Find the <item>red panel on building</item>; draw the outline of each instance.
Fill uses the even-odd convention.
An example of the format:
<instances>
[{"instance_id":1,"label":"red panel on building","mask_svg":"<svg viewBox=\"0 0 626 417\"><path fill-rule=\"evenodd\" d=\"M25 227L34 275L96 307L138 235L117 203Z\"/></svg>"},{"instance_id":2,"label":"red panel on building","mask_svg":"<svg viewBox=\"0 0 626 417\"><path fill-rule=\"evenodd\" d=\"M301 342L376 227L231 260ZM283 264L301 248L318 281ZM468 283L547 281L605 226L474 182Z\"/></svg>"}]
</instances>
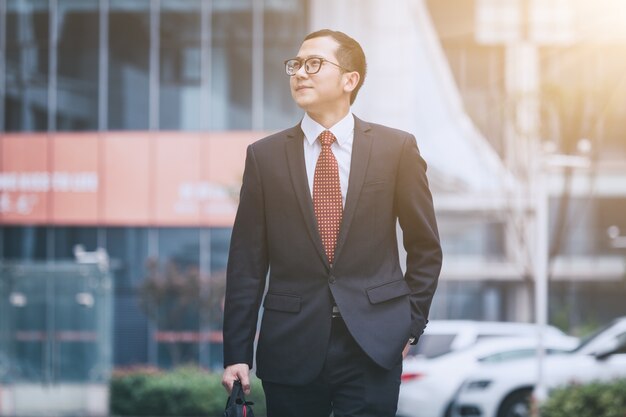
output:
<instances>
[{"instance_id":1,"label":"red panel on building","mask_svg":"<svg viewBox=\"0 0 626 417\"><path fill-rule=\"evenodd\" d=\"M152 135L146 132L134 133L103 134L104 148L103 166L101 171L102 183L102 216L100 220L100 224L117 225L131 224L138 225L150 225L154 219L152 163L156 146Z\"/></svg>"},{"instance_id":2,"label":"red panel on building","mask_svg":"<svg viewBox=\"0 0 626 417\"><path fill-rule=\"evenodd\" d=\"M98 207L98 202L100 185L99 180L98 145L99 143L97 134L56 134L51 142L53 145L51 155L52 190L50 197L52 223L59 224L96 224L99 218Z\"/></svg>"},{"instance_id":3,"label":"red panel on building","mask_svg":"<svg viewBox=\"0 0 626 417\"><path fill-rule=\"evenodd\" d=\"M247 145L265 135L264 132L245 132L216 133L144 132L31 134L0 134L0 224L119 225L154 226L230 226L234 218L243 170Z\"/></svg>"},{"instance_id":4,"label":"red panel on building","mask_svg":"<svg viewBox=\"0 0 626 417\"><path fill-rule=\"evenodd\" d=\"M0 140L1 163L0 170L0 222L9 223L43 224L48 222L50 218L51 171L50 166L51 153L50 142L46 134L17 134L15 135L1 135Z\"/></svg>"},{"instance_id":5,"label":"red panel on building","mask_svg":"<svg viewBox=\"0 0 626 417\"><path fill-rule=\"evenodd\" d=\"M162 134L156 145L156 160L154 176L155 194L155 219L157 224L165 225L170 224L178 225L183 224L199 224L201 220L201 214L199 208L192 199L192 193L201 181L200 167L203 162L206 138L203 139L200 135L173 133L175 134Z\"/></svg>"}]
</instances>

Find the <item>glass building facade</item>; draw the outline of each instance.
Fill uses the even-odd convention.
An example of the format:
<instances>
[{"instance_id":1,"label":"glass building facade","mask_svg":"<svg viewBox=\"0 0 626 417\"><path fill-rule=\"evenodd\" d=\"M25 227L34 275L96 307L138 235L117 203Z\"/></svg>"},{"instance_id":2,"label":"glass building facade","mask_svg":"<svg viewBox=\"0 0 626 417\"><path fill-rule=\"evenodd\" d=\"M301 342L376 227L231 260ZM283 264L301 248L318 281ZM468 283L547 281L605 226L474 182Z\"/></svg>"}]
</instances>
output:
<instances>
[{"instance_id":1,"label":"glass building facade","mask_svg":"<svg viewBox=\"0 0 626 417\"><path fill-rule=\"evenodd\" d=\"M53 136L71 132L114 134L121 132L166 134L173 132L184 134L242 131L256 134L295 125L302 113L291 101L282 62L295 54L309 27L309 12L324 6L304 0L0 0L0 136L37 134ZM161 224L120 226L93 222L80 225L54 224L1 223L7 203L0 184L0 260L12 263L60 262L73 257L74 246L81 243L89 252L102 247L110 254L114 287L113 363L118 366L147 363L164 366L193 361L212 368L221 364L221 303L230 230L226 225L180 226ZM555 258L593 260L596 256L622 265L623 249L614 248L606 236L607 227L618 226L623 234L626 199L621 182L626 152L626 109L623 59L626 35L621 38L594 41L575 49L556 44L538 46L539 71L545 84L540 89L546 104L538 115L544 139L553 141L559 152L569 152L583 135L592 141L594 168L583 175L595 184L596 195L587 195L588 188L552 196L550 217ZM483 135L503 159L510 158L507 135L513 100L506 85L510 40L494 43L480 40L485 30L508 33L512 23L495 18L485 23L477 10L506 9L513 3L494 0L428 0L427 6L467 113ZM529 311L530 302L531 280L524 277L475 276L456 280L442 277L430 317L439 319L520 320L520 311ZM575 280L564 274L550 286L555 309L551 316L568 315L567 329L595 314L599 323L623 311L623 279L596 283L596 272ZM469 222L465 216L439 217L445 255L505 262L509 254L508 226L503 216ZM574 106L559 108L562 91L579 92L578 96L564 97ZM569 304L587 298L585 309L570 309ZM579 112L584 123L568 123ZM577 128L573 135L562 135L569 126ZM8 165L0 153L0 172ZM345 9L328 7L329 15ZM568 118L556 117L560 109Z\"/></svg>"},{"instance_id":2,"label":"glass building facade","mask_svg":"<svg viewBox=\"0 0 626 417\"><path fill-rule=\"evenodd\" d=\"M307 14L305 1L276 0L261 2L248 0L2 0L0 11L3 31L2 35L2 130L9 132L97 131L137 130L257 130L282 128L295 122L299 115L286 88L282 62L296 51L306 31Z\"/></svg>"},{"instance_id":3,"label":"glass building facade","mask_svg":"<svg viewBox=\"0 0 626 417\"><path fill-rule=\"evenodd\" d=\"M553 0L539 1L511 0L427 0L429 12L468 115L505 163L516 158L508 144L512 130L521 129L513 121L515 108L523 97L507 91L507 79L518 62L512 61L510 53L522 39L537 48L538 91L537 104L538 137L557 154L578 155L580 139L587 139L590 169L564 169L560 178L555 171L549 205L550 297L550 322L570 331L582 328L592 328L624 314L623 248L616 246L606 233L616 226L622 236L626 230L626 163L626 99L626 60L626 31L623 24L624 4L618 0L603 0L597 3ZM430 315L438 318L511 319L516 305L532 303L532 298L519 297L521 287L533 291L531 278L514 283L501 278L459 281L441 280ZM511 243L504 233L511 225L499 223L495 217L490 223L473 225L462 219L444 219L440 232L448 260L455 255L485 255L496 261L503 258L506 245ZM568 264L577 266L567 269L561 267Z\"/></svg>"},{"instance_id":4,"label":"glass building facade","mask_svg":"<svg viewBox=\"0 0 626 417\"><path fill-rule=\"evenodd\" d=\"M67 132L172 131L178 132L265 131L281 129L297 123L302 112L292 103L282 61L295 54L308 29L307 0L11 0L0 0L0 135ZM2 224L0 215L0 260L9 262L60 262L73 258L75 245L82 245L88 252L102 247L109 253L114 284L113 310L114 314L113 365L118 366L147 363L165 367L193 361L207 367L221 367L221 306L230 233L229 227L144 227L122 227L95 224L68 226L61 224Z\"/></svg>"}]
</instances>

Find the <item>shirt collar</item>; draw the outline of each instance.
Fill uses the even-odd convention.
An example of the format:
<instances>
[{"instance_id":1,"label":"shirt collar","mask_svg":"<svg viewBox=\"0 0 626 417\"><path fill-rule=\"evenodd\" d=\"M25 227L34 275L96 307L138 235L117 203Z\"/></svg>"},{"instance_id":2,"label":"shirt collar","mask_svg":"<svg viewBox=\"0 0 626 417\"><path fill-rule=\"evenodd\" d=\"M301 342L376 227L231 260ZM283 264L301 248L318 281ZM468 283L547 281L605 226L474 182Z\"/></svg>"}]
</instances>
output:
<instances>
[{"instance_id":1,"label":"shirt collar","mask_svg":"<svg viewBox=\"0 0 626 417\"><path fill-rule=\"evenodd\" d=\"M354 117L350 111L346 116L329 129L337 139L337 142L340 147L346 143L349 139L351 134L354 129ZM307 142L311 145L316 141L318 137L326 128L325 128L314 120L306 113L305 114L301 123L301 128L305 135Z\"/></svg>"}]
</instances>

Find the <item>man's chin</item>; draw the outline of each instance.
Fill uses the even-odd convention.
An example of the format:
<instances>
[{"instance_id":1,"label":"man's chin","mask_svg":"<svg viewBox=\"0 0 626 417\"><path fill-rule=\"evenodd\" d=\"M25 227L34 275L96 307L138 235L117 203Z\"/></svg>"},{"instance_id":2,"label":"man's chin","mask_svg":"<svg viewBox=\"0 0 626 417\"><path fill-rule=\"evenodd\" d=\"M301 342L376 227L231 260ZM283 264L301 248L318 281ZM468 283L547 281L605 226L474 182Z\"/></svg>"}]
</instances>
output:
<instances>
[{"instance_id":1,"label":"man's chin","mask_svg":"<svg viewBox=\"0 0 626 417\"><path fill-rule=\"evenodd\" d=\"M311 102L313 101L307 100L295 100L296 105L305 111L309 111L313 106L315 104Z\"/></svg>"}]
</instances>

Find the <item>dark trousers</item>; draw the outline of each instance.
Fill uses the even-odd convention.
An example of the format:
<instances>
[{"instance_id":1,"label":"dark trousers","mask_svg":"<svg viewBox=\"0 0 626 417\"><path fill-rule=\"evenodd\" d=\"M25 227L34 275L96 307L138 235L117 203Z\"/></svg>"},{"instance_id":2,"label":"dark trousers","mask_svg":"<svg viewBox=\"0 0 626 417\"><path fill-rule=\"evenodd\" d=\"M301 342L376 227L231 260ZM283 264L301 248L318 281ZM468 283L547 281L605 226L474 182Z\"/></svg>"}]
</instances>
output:
<instances>
[{"instance_id":1,"label":"dark trousers","mask_svg":"<svg viewBox=\"0 0 626 417\"><path fill-rule=\"evenodd\" d=\"M309 384L301 386L286 385L263 381L267 405L267 417L328 417L332 411L334 417L394 417L396 413L402 365L400 354L397 365L391 370L387 370L377 365L367 356L353 339L341 318L333 318L333 322L325 365L319 376Z\"/></svg>"}]
</instances>

